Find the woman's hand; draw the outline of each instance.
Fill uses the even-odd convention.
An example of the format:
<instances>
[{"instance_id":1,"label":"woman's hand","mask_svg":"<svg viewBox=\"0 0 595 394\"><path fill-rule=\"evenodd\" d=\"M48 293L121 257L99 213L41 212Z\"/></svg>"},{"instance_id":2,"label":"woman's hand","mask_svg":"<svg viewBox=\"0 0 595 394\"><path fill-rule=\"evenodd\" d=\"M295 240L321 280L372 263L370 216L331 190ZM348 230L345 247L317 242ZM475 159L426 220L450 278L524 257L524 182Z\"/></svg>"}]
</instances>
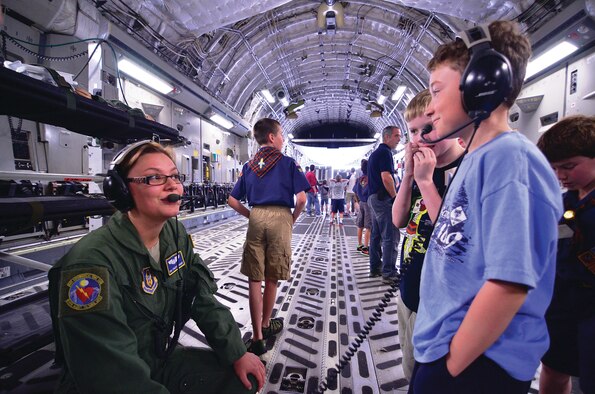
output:
<instances>
[{"instance_id":1,"label":"woman's hand","mask_svg":"<svg viewBox=\"0 0 595 394\"><path fill-rule=\"evenodd\" d=\"M258 384L258 391L262 390L265 380L265 368L259 357L252 353L247 352L240 358L234 362L233 366L236 374L244 385L248 390L252 389L252 384L248 378L249 373L250 374L254 375Z\"/></svg>"}]
</instances>

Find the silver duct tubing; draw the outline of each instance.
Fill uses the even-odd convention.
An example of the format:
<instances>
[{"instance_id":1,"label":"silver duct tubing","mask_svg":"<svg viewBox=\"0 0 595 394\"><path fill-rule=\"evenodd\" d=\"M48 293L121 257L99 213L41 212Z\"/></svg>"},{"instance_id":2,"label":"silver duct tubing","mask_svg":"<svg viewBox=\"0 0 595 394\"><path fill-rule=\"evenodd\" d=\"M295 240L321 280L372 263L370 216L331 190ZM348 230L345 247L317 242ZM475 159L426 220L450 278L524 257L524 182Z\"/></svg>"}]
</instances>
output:
<instances>
[{"instance_id":1,"label":"silver duct tubing","mask_svg":"<svg viewBox=\"0 0 595 394\"><path fill-rule=\"evenodd\" d=\"M412 57L413 53L421 43L421 39L428 29L431 23L434 18L435 14L432 12L429 16L424 25L420 31L413 45L412 45L400 67L395 77L395 80L398 80L403 73L409 60ZM398 101L394 106L390 113L388 114L387 118L391 118L390 117L398 106Z\"/></svg>"}]
</instances>

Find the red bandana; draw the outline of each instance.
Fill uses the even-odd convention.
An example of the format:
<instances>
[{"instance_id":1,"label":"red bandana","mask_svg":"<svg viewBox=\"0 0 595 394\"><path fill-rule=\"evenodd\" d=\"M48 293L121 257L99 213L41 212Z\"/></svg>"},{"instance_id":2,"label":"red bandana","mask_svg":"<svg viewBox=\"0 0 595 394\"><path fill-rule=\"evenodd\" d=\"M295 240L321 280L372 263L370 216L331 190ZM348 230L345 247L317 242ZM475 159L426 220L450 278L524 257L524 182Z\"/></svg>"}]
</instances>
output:
<instances>
[{"instance_id":1,"label":"red bandana","mask_svg":"<svg viewBox=\"0 0 595 394\"><path fill-rule=\"evenodd\" d=\"M257 176L262 178L270 169L272 169L281 158L283 156L281 152L273 147L265 146L260 148L251 161L249 162L249 166L251 169Z\"/></svg>"}]
</instances>

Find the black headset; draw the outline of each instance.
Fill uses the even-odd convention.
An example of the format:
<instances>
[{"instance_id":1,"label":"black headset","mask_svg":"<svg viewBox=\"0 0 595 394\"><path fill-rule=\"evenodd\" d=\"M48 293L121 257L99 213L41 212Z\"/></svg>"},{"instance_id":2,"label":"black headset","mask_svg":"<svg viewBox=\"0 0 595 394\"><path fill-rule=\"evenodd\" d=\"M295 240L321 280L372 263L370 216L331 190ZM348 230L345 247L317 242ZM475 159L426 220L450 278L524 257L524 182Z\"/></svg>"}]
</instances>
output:
<instances>
[{"instance_id":1,"label":"black headset","mask_svg":"<svg viewBox=\"0 0 595 394\"><path fill-rule=\"evenodd\" d=\"M462 75L459 88L462 93L462 105L471 118L487 119L492 111L505 101L512 91L512 70L509 60L502 54L492 48L488 25L479 25L470 29L458 33L458 37L464 42L470 53L470 59Z\"/></svg>"},{"instance_id":2,"label":"black headset","mask_svg":"<svg viewBox=\"0 0 595 394\"><path fill-rule=\"evenodd\" d=\"M126 212L130 210L135 206L128 186L128 182L119 171L120 171L119 165L124 161L128 154L143 145L153 142L152 140L143 140L129 145L116 154L110 165L107 175L103 182L103 190L104 194L111 204L119 210L123 212Z\"/></svg>"}]
</instances>

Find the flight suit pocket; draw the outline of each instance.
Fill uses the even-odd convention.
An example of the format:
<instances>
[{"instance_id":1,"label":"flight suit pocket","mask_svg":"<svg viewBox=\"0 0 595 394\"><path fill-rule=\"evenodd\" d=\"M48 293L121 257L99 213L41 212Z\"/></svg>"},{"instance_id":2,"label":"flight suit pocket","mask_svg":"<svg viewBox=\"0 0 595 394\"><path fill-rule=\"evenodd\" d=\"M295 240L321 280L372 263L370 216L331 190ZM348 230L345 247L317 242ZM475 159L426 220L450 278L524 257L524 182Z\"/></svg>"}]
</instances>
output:
<instances>
[{"instance_id":1,"label":"flight suit pocket","mask_svg":"<svg viewBox=\"0 0 595 394\"><path fill-rule=\"evenodd\" d=\"M213 274L206 266L201 263L197 263L195 270L198 275L199 285L200 288L207 287L211 294L215 294L218 288Z\"/></svg>"}]
</instances>

